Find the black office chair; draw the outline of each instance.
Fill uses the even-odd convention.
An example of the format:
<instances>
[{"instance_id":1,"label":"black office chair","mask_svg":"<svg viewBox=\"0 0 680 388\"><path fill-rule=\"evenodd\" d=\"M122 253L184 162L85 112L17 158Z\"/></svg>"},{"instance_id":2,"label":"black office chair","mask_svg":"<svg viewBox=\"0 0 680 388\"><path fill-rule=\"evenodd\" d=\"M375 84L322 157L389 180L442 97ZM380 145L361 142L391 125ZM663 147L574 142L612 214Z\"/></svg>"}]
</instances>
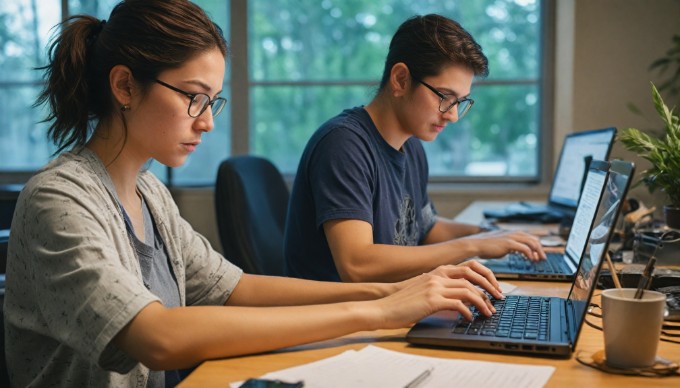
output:
<instances>
[{"instance_id":1,"label":"black office chair","mask_svg":"<svg viewBox=\"0 0 680 388\"><path fill-rule=\"evenodd\" d=\"M5 269L7 257L9 234L9 229L0 229L0 271L1 269L0 278L0 338L0 386L8 387L10 386L8 373L6 365L6 361L4 341L4 304L5 282Z\"/></svg>"},{"instance_id":2,"label":"black office chair","mask_svg":"<svg viewBox=\"0 0 680 388\"><path fill-rule=\"evenodd\" d=\"M215 195L216 214L219 234L225 257L248 273L274 275L284 275L284 260L283 247L285 220L289 197L288 188L279 170L269 160L256 156L247 155L229 158L220 164L216 180Z\"/></svg>"}]
</instances>

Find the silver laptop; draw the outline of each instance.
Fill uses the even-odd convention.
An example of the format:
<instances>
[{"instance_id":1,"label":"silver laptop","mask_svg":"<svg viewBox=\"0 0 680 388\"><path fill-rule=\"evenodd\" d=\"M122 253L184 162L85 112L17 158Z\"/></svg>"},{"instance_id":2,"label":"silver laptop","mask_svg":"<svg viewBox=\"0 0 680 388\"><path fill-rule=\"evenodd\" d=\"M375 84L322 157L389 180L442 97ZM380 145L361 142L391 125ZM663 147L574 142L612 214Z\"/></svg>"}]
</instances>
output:
<instances>
[{"instance_id":1,"label":"silver laptop","mask_svg":"<svg viewBox=\"0 0 680 388\"><path fill-rule=\"evenodd\" d=\"M604 193L598 202L596 220L588 241L588 246L579 263L578 273L573 282L567 298L509 295L503 300L493 302L498 312L488 319L472 310L475 317L472 321L467 321L457 314L436 314L424 319L415 325L407 334L406 339L412 344L509 353L524 353L542 356L561 357L569 358L575 348L593 292L597 285L598 276L621 205L629 187L634 168L632 162L612 161L606 181Z\"/></svg>"},{"instance_id":2,"label":"silver laptop","mask_svg":"<svg viewBox=\"0 0 680 388\"><path fill-rule=\"evenodd\" d=\"M556 223L572 219L576 211L582 188L587 165L592 160L608 160L609 155L616 135L616 128L607 128L576 132L566 135L561 150L548 198L547 204L533 204L525 202L513 203L502 209L488 209L484 211L485 217L505 221Z\"/></svg>"},{"instance_id":3,"label":"silver laptop","mask_svg":"<svg viewBox=\"0 0 680 388\"><path fill-rule=\"evenodd\" d=\"M506 279L539 280L571 281L576 273L579 262L585 250L588 237L596 215L597 205L603 192L609 168L609 162L593 160L590 164L580 197L584 199L579 202L565 247L564 253L551 252L547 253L547 260L536 261L529 261L521 253L510 254L501 259L479 260L492 270L497 278Z\"/></svg>"}]
</instances>

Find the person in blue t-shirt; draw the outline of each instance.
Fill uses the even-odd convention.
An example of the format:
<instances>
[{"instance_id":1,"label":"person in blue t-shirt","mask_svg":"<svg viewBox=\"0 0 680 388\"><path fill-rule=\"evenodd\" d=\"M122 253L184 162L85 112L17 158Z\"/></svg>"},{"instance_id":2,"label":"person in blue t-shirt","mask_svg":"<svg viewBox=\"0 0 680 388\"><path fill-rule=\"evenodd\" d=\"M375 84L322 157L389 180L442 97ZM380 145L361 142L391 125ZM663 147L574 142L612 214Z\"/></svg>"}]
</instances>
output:
<instances>
[{"instance_id":1,"label":"person in blue t-shirt","mask_svg":"<svg viewBox=\"0 0 680 388\"><path fill-rule=\"evenodd\" d=\"M399 28L392 39L378 93L368 105L348 109L325 123L313 134L302 155L292 191L286 227L285 246L286 265L289 276L320 280L349 281L396 281L426 272L440 265L460 263L471 257L498 257L512 251L520 252L533 260L545 259L545 255L537 238L522 232L483 232L478 226L458 223L439 217L427 194L428 165L421 141L433 141L449 122L455 122L464 116L473 104L470 94L473 77L488 75L488 61L474 38L456 22L437 14L408 18Z\"/></svg>"}]
</instances>

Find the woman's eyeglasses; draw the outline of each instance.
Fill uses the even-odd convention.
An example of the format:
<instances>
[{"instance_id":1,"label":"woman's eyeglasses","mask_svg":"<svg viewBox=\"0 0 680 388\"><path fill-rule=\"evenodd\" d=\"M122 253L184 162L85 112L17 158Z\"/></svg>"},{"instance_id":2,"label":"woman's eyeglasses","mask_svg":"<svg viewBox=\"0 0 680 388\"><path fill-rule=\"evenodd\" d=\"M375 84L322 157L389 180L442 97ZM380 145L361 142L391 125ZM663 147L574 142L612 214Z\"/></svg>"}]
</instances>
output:
<instances>
[{"instance_id":1,"label":"woman's eyeglasses","mask_svg":"<svg viewBox=\"0 0 680 388\"><path fill-rule=\"evenodd\" d=\"M189 106L187 111L189 116L195 118L200 116L207 108L209 105L211 108L213 118L214 117L218 116L225 106L227 101L225 98L219 97L212 99L206 94L202 93L189 93L157 79L156 78L155 82L165 87L182 94L190 98Z\"/></svg>"}]
</instances>

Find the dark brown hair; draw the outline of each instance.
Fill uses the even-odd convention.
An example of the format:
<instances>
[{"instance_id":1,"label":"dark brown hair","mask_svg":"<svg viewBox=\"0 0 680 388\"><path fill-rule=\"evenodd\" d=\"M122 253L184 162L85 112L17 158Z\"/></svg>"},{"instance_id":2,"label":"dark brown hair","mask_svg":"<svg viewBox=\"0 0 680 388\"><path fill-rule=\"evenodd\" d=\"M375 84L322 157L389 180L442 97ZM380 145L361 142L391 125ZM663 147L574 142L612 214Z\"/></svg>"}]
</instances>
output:
<instances>
[{"instance_id":1,"label":"dark brown hair","mask_svg":"<svg viewBox=\"0 0 680 388\"><path fill-rule=\"evenodd\" d=\"M62 30L51 41L48 51L49 64L39 69L45 70L46 83L34 105L49 104L49 112L45 121L51 121L47 136L58 146L57 154L69 147L85 144L97 123L119 112L113 101L109 81L109 73L115 65L124 65L128 67L143 90L163 71L179 67L197 54L217 47L226 58L228 54L228 48L221 29L212 21L200 7L186 0L125 0L116 5L107 21L101 21L89 15L77 15L69 18L57 26Z\"/></svg>"},{"instance_id":2,"label":"dark brown hair","mask_svg":"<svg viewBox=\"0 0 680 388\"><path fill-rule=\"evenodd\" d=\"M467 31L457 22L437 14L427 14L429 15L411 17L401 24L391 40L380 85L380 90L386 85L389 79L391 70L394 65L401 62L407 65L413 77L418 79L439 74L444 67L452 65L463 65L472 70L475 76L486 77L488 73L488 61L481 47Z\"/></svg>"}]
</instances>

